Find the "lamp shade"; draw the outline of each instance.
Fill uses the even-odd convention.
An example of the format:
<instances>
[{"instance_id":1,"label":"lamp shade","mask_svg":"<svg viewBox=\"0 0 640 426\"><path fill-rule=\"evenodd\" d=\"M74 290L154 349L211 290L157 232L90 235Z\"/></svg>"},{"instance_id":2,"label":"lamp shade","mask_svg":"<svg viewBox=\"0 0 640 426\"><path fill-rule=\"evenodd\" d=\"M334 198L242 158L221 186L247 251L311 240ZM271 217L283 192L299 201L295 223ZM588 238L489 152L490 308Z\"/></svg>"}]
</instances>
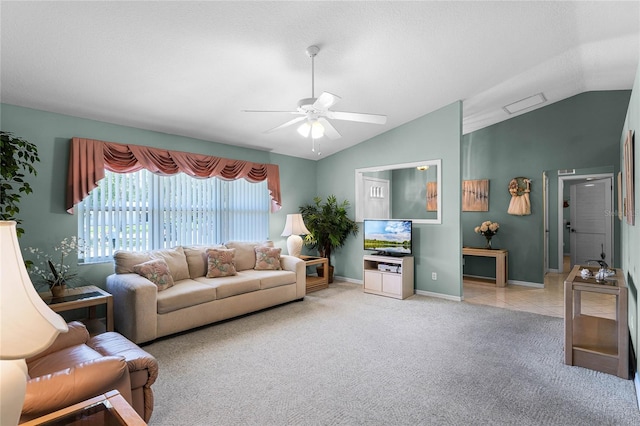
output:
<instances>
[{"instance_id":1,"label":"lamp shade","mask_svg":"<svg viewBox=\"0 0 640 426\"><path fill-rule=\"evenodd\" d=\"M65 320L49 308L37 293L28 275L18 242L15 221L0 221L0 360L12 360L28 358L42 351L51 345L59 333L68 331Z\"/></svg>"},{"instance_id":2,"label":"lamp shade","mask_svg":"<svg viewBox=\"0 0 640 426\"><path fill-rule=\"evenodd\" d=\"M288 214L286 218L286 223L281 236L300 235L305 235L310 234L310 232L305 225L301 214Z\"/></svg>"},{"instance_id":3,"label":"lamp shade","mask_svg":"<svg viewBox=\"0 0 640 426\"><path fill-rule=\"evenodd\" d=\"M285 226L281 236L288 236L287 245L288 253L293 256L299 257L302 249L303 241L300 235L305 235L310 234L310 232L305 225L301 214L288 214L286 220Z\"/></svg>"}]
</instances>

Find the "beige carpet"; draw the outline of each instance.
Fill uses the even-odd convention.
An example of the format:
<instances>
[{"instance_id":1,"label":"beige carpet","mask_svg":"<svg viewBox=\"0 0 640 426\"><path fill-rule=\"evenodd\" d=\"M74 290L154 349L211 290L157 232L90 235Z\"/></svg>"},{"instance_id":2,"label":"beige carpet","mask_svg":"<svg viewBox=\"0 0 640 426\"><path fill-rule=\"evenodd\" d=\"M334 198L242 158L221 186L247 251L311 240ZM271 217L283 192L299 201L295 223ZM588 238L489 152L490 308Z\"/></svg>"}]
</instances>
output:
<instances>
[{"instance_id":1,"label":"beige carpet","mask_svg":"<svg viewBox=\"0 0 640 426\"><path fill-rule=\"evenodd\" d=\"M503 425L640 425L640 418L633 382L582 368L563 365L562 319L418 296L402 301L363 293L360 285L334 282L329 289L310 294L304 300L155 342L143 347L159 359L160 376L154 386L155 408L150 424L154 426L203 425Z\"/></svg>"}]
</instances>

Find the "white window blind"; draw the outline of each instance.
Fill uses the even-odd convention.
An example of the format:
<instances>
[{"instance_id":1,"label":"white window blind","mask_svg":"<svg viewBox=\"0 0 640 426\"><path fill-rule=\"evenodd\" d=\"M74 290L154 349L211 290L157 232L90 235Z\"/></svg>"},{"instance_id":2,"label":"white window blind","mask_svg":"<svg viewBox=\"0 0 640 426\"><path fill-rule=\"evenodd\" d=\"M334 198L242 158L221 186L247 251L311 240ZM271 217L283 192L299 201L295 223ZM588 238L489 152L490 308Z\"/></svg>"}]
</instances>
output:
<instances>
[{"instance_id":1,"label":"white window blind","mask_svg":"<svg viewBox=\"0 0 640 426\"><path fill-rule=\"evenodd\" d=\"M145 170L133 173L123 174L106 171L104 180L77 206L78 216L78 235L86 244L84 252L78 256L86 262L96 262L110 260L115 250L141 251L185 245L219 244L229 240L263 240L268 238L268 226L270 199L266 182L251 183L243 179L227 181L216 178L196 179L182 173L170 176L159 176Z\"/></svg>"}]
</instances>

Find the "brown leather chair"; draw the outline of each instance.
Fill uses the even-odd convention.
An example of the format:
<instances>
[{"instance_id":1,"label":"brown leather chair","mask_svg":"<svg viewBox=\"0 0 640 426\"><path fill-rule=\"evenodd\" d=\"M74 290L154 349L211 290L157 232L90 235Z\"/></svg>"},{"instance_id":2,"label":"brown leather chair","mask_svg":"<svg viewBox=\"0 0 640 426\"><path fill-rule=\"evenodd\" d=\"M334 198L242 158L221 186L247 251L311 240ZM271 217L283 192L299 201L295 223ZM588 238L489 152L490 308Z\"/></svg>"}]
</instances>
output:
<instances>
[{"instance_id":1,"label":"brown leather chair","mask_svg":"<svg viewBox=\"0 0 640 426\"><path fill-rule=\"evenodd\" d=\"M29 379L27 383L26 395L21 418L21 422L32 419L107 392L111 390L117 390L147 423L150 418L153 410L153 393L150 386L157 380L158 364L155 358L118 333L109 332L90 337L83 323L71 322L67 333L61 334L48 349L27 361Z\"/></svg>"}]
</instances>

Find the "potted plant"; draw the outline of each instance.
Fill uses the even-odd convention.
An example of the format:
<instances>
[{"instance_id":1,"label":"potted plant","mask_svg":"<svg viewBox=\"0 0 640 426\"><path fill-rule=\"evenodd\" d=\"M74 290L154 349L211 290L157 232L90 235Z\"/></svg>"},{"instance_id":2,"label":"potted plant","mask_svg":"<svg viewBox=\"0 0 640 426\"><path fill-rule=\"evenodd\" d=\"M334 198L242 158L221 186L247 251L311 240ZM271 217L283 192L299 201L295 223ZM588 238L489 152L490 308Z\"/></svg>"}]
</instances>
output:
<instances>
[{"instance_id":1,"label":"potted plant","mask_svg":"<svg viewBox=\"0 0 640 426\"><path fill-rule=\"evenodd\" d=\"M17 224L16 232L18 237L24 233L24 229L20 227L22 220L16 217L20 210L18 205L23 194L28 194L32 192L30 184L24 180L25 172L35 175L37 174L34 163L39 161L37 146L21 138L13 136L11 132L0 131L0 220L14 220Z\"/></svg>"},{"instance_id":2,"label":"potted plant","mask_svg":"<svg viewBox=\"0 0 640 426\"><path fill-rule=\"evenodd\" d=\"M84 250L84 244L75 236L62 239L53 249L54 255L52 256L38 248L29 247L25 250L32 259L30 260L29 271L35 284L45 285L46 284L54 297L58 297L63 295L67 285L77 277L77 272L73 271L70 264L65 264L65 259L73 253L82 253Z\"/></svg>"},{"instance_id":3,"label":"potted plant","mask_svg":"<svg viewBox=\"0 0 640 426\"><path fill-rule=\"evenodd\" d=\"M347 216L347 210L349 206L348 199L338 204L337 199L334 195L329 195L324 203L320 197L315 197L313 203L298 207L303 217L304 222L310 233L305 236L304 242L306 247L311 248L317 248L320 256L328 259L329 279L329 283L333 282L333 267L331 264L331 255L332 251L343 246L350 234L357 235L358 229L357 223ZM321 274L322 269L320 267L317 274Z\"/></svg>"}]
</instances>

